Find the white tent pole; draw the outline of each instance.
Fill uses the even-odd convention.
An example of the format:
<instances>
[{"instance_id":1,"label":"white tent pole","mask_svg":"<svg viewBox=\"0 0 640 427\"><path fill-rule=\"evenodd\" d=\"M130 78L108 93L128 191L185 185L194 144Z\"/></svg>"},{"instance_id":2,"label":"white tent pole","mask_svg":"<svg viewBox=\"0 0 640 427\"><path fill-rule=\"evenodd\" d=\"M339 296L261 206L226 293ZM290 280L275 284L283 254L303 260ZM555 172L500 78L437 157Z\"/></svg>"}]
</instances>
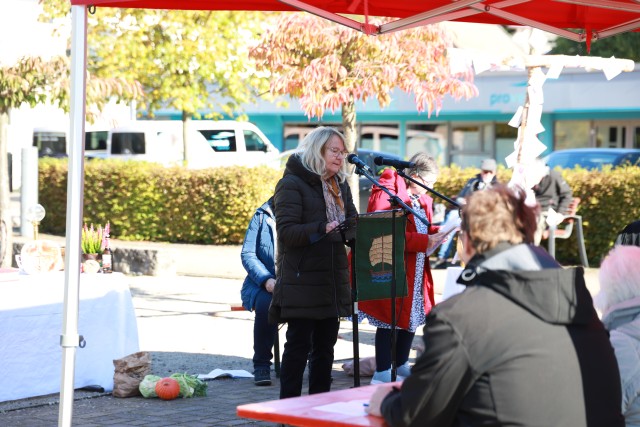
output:
<instances>
[{"instance_id":1,"label":"white tent pole","mask_svg":"<svg viewBox=\"0 0 640 427\"><path fill-rule=\"evenodd\" d=\"M81 338L78 333L78 319L80 268L81 231L83 215L84 159L86 76L87 28L87 6L73 6L72 11L70 111L70 143L68 168L65 263L65 283L62 333L61 337L62 357L61 393L58 426L71 426L73 407L75 362L76 350Z\"/></svg>"}]
</instances>

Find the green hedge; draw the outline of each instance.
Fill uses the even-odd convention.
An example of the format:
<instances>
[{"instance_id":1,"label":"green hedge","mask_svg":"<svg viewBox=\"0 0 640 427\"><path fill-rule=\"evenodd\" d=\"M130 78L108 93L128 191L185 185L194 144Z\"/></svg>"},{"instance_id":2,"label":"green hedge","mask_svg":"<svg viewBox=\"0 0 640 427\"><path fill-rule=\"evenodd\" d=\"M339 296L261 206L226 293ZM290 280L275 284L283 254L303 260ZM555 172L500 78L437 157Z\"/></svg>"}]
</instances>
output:
<instances>
[{"instance_id":1,"label":"green hedge","mask_svg":"<svg viewBox=\"0 0 640 427\"><path fill-rule=\"evenodd\" d=\"M126 240L155 241L206 244L237 244L242 242L248 223L256 208L270 197L282 172L265 167L257 168L232 167L193 171L178 167L168 168L153 164L135 161L95 160L85 162L84 222L102 224L109 220L111 224L111 235L115 238ZM40 227L41 232L57 235L65 235L66 220L67 160L43 159L39 163L39 200L48 212Z\"/></svg>"},{"instance_id":2,"label":"green hedge","mask_svg":"<svg viewBox=\"0 0 640 427\"><path fill-rule=\"evenodd\" d=\"M85 181L84 220L88 223L102 224L111 221L113 237L125 240L158 241L204 244L241 244L251 215L272 193L282 172L265 167L250 168L230 167L191 171L180 168L166 168L152 164L132 161L98 160L85 162ZM640 167L627 167L618 169L600 171L564 170L563 174L574 191L574 196L582 198L578 213L583 216L585 239L590 263L596 267L609 250L617 233L628 223L640 217ZM65 235L66 217L67 161L57 159L40 159L40 203L48 210L40 228L43 233ZM473 168L465 169L453 166L442 169L435 189L445 195L450 196L457 194L467 180L479 171ZM569 240L557 240L557 257L564 265L579 264L575 232ZM500 168L497 175L501 182L508 182L512 171Z\"/></svg>"},{"instance_id":3,"label":"green hedge","mask_svg":"<svg viewBox=\"0 0 640 427\"><path fill-rule=\"evenodd\" d=\"M563 170L562 174L572 188L574 197L581 197L578 214L582 216L586 250L591 267L597 267L611 248L618 232L631 222L640 219L640 167L629 166L615 169L607 168L601 171L588 171L583 169ZM454 166L442 169L435 190L449 196L457 194L467 180L477 174L478 170L472 168L463 169ZM564 265L580 265L575 227L571 237L565 240L556 240L556 257ZM504 183L508 183L511 177L511 170L498 168L498 179ZM546 246L547 242L543 240L542 245Z\"/></svg>"}]
</instances>

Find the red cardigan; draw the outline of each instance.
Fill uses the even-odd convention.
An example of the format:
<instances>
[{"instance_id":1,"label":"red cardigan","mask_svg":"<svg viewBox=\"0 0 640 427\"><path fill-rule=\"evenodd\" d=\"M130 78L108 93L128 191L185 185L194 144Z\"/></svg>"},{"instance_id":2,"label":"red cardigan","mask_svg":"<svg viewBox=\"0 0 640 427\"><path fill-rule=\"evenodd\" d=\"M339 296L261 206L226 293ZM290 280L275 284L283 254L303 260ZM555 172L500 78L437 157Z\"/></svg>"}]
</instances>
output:
<instances>
[{"instance_id":1,"label":"red cardigan","mask_svg":"<svg viewBox=\"0 0 640 427\"><path fill-rule=\"evenodd\" d=\"M406 238L404 255L408 289L408 293L406 297L396 299L396 325L403 329L408 329L413 297L417 254L426 251L428 242L428 235L418 233L416 228L414 215L410 214L407 221L406 230ZM358 303L359 310L387 324L391 324L391 299L364 301ZM379 183L401 198L407 205L411 205L404 178L398 176L394 169L386 169L379 179ZM428 256L425 261L422 285L423 289L425 313L429 313L431 309L435 304L433 281ZM368 204L367 212L379 210L390 210L390 205L387 193L374 185ZM432 219L432 209L433 199L426 195L421 195L419 201L430 223ZM439 231L439 226L429 226L428 234L433 234Z\"/></svg>"}]
</instances>

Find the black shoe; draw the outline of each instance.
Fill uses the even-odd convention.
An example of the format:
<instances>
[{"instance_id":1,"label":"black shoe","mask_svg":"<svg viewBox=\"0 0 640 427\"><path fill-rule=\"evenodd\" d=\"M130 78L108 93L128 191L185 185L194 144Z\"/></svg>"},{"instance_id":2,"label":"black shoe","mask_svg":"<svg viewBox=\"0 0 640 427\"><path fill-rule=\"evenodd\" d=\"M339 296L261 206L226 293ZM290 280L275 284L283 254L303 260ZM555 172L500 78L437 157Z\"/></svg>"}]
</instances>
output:
<instances>
[{"instance_id":1,"label":"black shoe","mask_svg":"<svg viewBox=\"0 0 640 427\"><path fill-rule=\"evenodd\" d=\"M443 258L438 258L434 264L433 265L432 269L446 269L448 264L447 260Z\"/></svg>"},{"instance_id":2,"label":"black shoe","mask_svg":"<svg viewBox=\"0 0 640 427\"><path fill-rule=\"evenodd\" d=\"M254 384L257 386L267 386L271 385L270 369L268 368L256 368L254 372Z\"/></svg>"}]
</instances>

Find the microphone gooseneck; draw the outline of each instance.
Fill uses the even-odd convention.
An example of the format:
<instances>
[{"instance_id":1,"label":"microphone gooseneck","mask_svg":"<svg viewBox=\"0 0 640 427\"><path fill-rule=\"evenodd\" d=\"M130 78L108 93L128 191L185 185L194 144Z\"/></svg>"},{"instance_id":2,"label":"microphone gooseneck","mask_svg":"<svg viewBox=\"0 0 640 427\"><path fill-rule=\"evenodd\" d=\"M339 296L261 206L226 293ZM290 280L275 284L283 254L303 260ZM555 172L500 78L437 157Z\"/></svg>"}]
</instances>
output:
<instances>
[{"instance_id":1,"label":"microphone gooseneck","mask_svg":"<svg viewBox=\"0 0 640 427\"><path fill-rule=\"evenodd\" d=\"M357 167L366 171L370 173L372 173L372 171L369 166L365 163L359 158L358 158L356 154L352 153L347 156L347 161L352 164L356 165Z\"/></svg>"},{"instance_id":2,"label":"microphone gooseneck","mask_svg":"<svg viewBox=\"0 0 640 427\"><path fill-rule=\"evenodd\" d=\"M387 158L379 156L374 159L375 164L380 166L382 165L391 166L397 169L415 168L415 163L407 161Z\"/></svg>"}]
</instances>

